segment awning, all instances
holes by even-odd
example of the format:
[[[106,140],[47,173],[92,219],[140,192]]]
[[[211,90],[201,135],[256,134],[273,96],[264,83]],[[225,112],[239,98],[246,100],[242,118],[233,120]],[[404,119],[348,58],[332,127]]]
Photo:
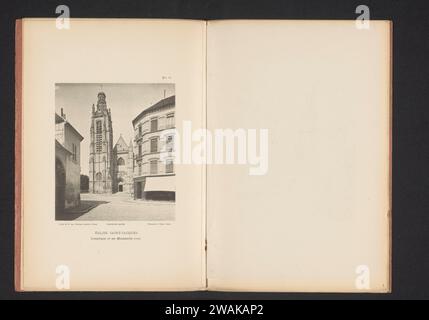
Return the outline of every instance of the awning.
[[[152,191],[166,191],[175,192],[175,175],[170,175],[168,176],[164,176],[146,177],[146,181],[144,189],[145,192]]]

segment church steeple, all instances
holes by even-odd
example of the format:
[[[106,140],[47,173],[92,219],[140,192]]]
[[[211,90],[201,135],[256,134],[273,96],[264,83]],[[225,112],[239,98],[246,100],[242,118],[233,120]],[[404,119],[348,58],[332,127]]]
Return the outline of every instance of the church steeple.
[[[114,188],[116,181],[116,175],[114,163],[113,136],[113,130],[110,110],[107,107],[106,100],[106,96],[104,92],[99,92],[97,96],[97,104],[92,106],[91,123],[90,131],[91,135],[90,147],[89,164],[90,192],[93,193],[110,193],[114,192]]]

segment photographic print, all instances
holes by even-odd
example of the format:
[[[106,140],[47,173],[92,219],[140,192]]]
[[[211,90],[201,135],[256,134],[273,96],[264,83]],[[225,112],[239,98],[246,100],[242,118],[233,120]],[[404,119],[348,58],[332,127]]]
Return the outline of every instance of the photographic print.
[[[55,85],[55,220],[118,221],[133,221],[138,220],[155,221],[174,220],[175,212],[174,132],[175,126],[175,84],[82,84],[60,83]]]

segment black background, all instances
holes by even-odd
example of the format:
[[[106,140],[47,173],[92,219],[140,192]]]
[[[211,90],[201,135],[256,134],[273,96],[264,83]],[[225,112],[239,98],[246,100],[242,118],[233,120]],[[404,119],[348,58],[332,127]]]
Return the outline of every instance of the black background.
[[[0,115],[0,157],[1,161],[0,194],[0,299],[87,299],[91,298],[106,299],[293,299],[412,299],[429,298],[429,114],[429,1],[394,0],[388,1],[349,0],[327,1],[306,0],[298,1],[227,1],[188,1],[184,0],[156,1],[68,1],[59,0],[55,1],[9,1],[0,5],[1,76]],[[359,15],[355,13],[355,8],[362,3],[370,8],[371,19],[387,19],[393,21],[393,259],[393,292],[389,294],[319,294],[263,293],[192,292],[180,293],[88,293],[72,292],[50,293],[16,293],[13,288],[14,218],[14,35],[15,19],[25,17],[56,17],[55,8],[61,4],[69,5],[71,17],[105,18],[113,17],[148,18],[215,19],[354,19]]]

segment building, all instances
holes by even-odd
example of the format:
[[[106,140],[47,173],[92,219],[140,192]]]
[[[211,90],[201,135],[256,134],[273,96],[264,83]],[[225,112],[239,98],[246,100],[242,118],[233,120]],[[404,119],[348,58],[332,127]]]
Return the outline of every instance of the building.
[[[101,92],[97,96],[97,104],[92,106],[91,118],[89,168],[89,193],[111,193],[122,192],[127,193],[136,199],[175,200],[174,166],[173,161],[174,134],[168,131],[175,128],[174,119],[175,96],[168,97],[142,111],[132,122],[135,136],[134,143],[130,141],[128,145],[121,135],[113,147],[113,130],[111,110],[107,106],[105,93]]]
[[[133,172],[134,168],[133,149],[132,141],[131,140],[128,146],[125,141],[121,135],[116,144],[113,150],[115,162],[114,163],[116,175],[116,180],[117,186],[114,191],[117,192],[125,192],[133,195]]]
[[[106,96],[102,91],[98,95],[98,99],[96,109],[93,103],[91,117],[90,137],[89,174],[89,193],[112,193],[114,184],[113,178],[115,175],[114,171],[113,140],[113,132],[111,116],[111,110],[107,108],[106,100]]]
[[[175,96],[170,96],[143,110],[132,122],[134,130],[134,152],[135,156],[134,175],[134,198],[139,199],[162,200],[175,200],[175,180],[174,157],[173,153],[174,149],[174,135],[173,130],[175,127]]]
[[[113,132],[111,116],[111,110],[107,108],[105,93],[101,92],[98,95],[98,99],[96,107],[92,105],[90,133],[89,175],[89,193],[114,193],[115,179],[113,145]]]
[[[121,135],[117,142],[113,148],[113,130],[111,110],[107,106],[105,92],[100,92],[97,96],[98,100],[96,106],[92,105],[90,136],[89,173],[89,193],[108,193],[125,192],[133,195],[133,182],[132,178],[134,169],[133,150],[132,141],[128,146]]]
[[[56,192],[55,196],[56,206],[56,212],[59,213],[66,209],[80,205],[80,144],[83,139],[82,135],[67,121],[62,108],[61,110],[61,115],[55,114],[55,166]]]

